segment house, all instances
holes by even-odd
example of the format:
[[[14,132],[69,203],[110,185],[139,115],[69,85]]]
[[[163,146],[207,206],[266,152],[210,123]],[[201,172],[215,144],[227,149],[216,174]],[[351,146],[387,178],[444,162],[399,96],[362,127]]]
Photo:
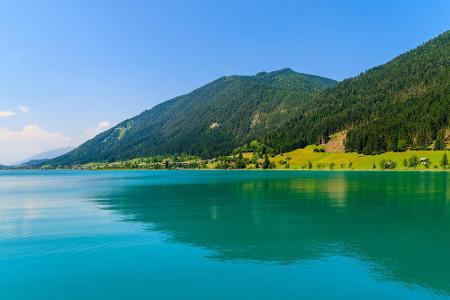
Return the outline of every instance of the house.
[[[263,166],[264,160],[262,159],[258,159],[255,165],[257,165],[257,168],[262,168]]]
[[[430,162],[431,161],[427,158],[420,158],[419,161],[421,164],[425,166],[429,166]]]

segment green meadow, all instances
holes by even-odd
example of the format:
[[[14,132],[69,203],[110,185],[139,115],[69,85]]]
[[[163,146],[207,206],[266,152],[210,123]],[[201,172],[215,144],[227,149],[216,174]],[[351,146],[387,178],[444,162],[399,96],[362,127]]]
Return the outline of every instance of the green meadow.
[[[378,170],[383,169],[379,166],[382,162],[391,161],[396,163],[395,170],[432,170],[441,169],[441,162],[445,153],[450,157],[450,151],[446,150],[410,150],[403,152],[387,152],[376,155],[366,155],[353,152],[317,152],[313,150],[321,148],[314,146],[307,146],[307,147],[289,152],[270,158],[270,160],[276,162],[276,169],[285,169],[287,164],[289,164],[289,169],[333,169],[337,170],[342,169],[369,170]],[[417,167],[409,167],[409,161],[414,155],[419,160],[424,158],[429,160],[427,167],[418,160]],[[243,157],[251,158],[252,153],[245,153]],[[255,168],[255,165],[249,165],[248,168]],[[407,166],[403,165],[406,158]]]

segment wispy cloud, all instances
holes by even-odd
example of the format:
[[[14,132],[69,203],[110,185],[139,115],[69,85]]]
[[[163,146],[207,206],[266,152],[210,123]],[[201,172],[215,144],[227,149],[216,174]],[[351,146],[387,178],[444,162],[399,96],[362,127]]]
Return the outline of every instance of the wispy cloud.
[[[10,164],[19,161],[37,153],[53,149],[72,145],[72,139],[58,132],[50,132],[35,124],[26,125],[23,129],[17,131],[4,128],[0,128],[0,143],[3,147],[0,147],[0,155],[1,163]]]
[[[23,105],[19,105],[18,108],[21,112],[27,115],[30,114],[31,111],[29,107]]]
[[[84,136],[86,139],[90,139],[94,137],[98,134],[110,128],[111,126],[110,122],[108,121],[103,121],[101,122],[95,126],[86,130]]]
[[[0,111],[0,118],[10,117],[11,116],[15,115],[15,112],[11,111],[7,110],[9,111]]]

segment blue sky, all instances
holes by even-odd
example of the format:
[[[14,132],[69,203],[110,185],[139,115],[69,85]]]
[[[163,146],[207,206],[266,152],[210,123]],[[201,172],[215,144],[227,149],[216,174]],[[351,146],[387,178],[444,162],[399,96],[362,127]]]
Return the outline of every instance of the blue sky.
[[[177,95],[186,93],[223,75],[238,74],[247,75],[288,67],[300,72],[315,74],[341,80],[384,62],[450,28],[450,1],[219,1],[63,1],[16,1],[0,1],[0,162],[12,162],[41,151],[70,144],[76,145],[103,129]]]

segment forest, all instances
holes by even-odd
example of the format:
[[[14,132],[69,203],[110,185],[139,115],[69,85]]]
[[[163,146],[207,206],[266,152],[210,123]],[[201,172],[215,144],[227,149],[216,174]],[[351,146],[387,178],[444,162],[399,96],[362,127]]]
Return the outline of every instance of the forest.
[[[297,114],[298,108],[308,101],[319,91],[334,86],[336,81],[321,77],[294,72],[290,68],[272,72],[262,72],[252,76],[229,76],[218,79],[188,94],[162,103],[100,134],[71,152],[48,162],[53,165],[61,165],[80,164],[95,161],[115,161],[141,157],[170,154],[187,154],[210,158],[228,154],[234,149],[255,139],[262,139],[267,133],[284,119],[291,118]]]
[[[383,65],[369,70],[353,78],[345,80],[333,88],[320,92],[292,119],[287,120],[265,137],[265,142],[284,151],[324,142],[334,133],[345,130],[347,134],[345,141],[345,150],[368,154],[375,154],[387,151],[403,151],[407,149],[424,149],[431,146],[436,149],[444,149],[449,122],[450,110],[450,31],[447,32],[411,51],[403,54]]]
[[[340,82],[322,77],[300,73],[287,69],[271,72],[262,72],[252,76],[228,76],[220,78],[190,93],[162,103],[100,134],[69,153],[45,163],[55,166],[82,164],[95,161],[108,162],[160,155],[173,155],[184,154],[197,156],[206,159],[230,154],[235,149],[256,140],[268,146],[273,153],[281,153],[315,144],[325,144],[334,133],[345,132],[346,136],[344,141],[345,151],[373,155],[389,151],[434,149],[439,150],[446,148],[449,135],[450,89],[450,30],[412,50],[407,52],[382,65]]]

